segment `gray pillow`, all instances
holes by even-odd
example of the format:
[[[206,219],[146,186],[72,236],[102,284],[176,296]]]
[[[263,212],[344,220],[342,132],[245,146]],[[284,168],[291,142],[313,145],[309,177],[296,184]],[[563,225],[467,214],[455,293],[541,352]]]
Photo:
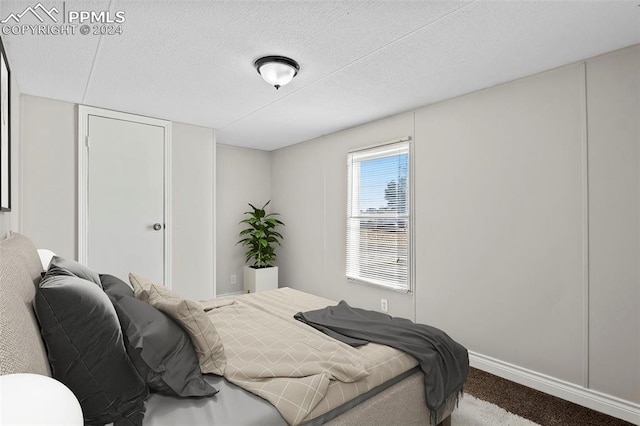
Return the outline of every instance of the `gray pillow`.
[[[102,288],[102,285],[98,274],[92,270],[85,266],[73,260],[64,258],[59,256],[54,256],[50,262],[49,267],[56,266],[60,268],[64,269],[70,272],[77,277],[90,281],[96,284]]]
[[[54,265],[46,274],[37,290],[34,302],[35,310],[47,350],[53,376],[70,388],[80,402],[86,424],[104,424],[112,422],[119,424],[141,425],[144,414],[144,401],[148,395],[148,389],[129,360],[123,341],[117,314],[107,295],[93,283],[72,275],[67,271]]]
[[[106,290],[116,310],[124,335],[125,346],[132,362],[141,376],[152,390],[164,394],[183,397],[197,397],[214,395],[218,391],[204,380],[201,373],[197,356],[191,342],[190,338],[181,327],[176,324],[173,320],[149,304],[129,296],[120,294],[112,294]]]
[[[134,297],[134,292],[132,287],[128,284],[119,278],[112,275],[106,274],[100,274],[99,276],[101,284],[103,289],[109,296],[122,295]]]

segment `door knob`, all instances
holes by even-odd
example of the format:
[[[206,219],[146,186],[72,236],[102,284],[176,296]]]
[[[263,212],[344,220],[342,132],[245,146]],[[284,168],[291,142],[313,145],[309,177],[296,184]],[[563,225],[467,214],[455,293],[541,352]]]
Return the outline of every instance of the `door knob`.
[[[160,231],[162,229],[162,225],[160,223],[157,223],[153,224],[153,229],[156,231]]]

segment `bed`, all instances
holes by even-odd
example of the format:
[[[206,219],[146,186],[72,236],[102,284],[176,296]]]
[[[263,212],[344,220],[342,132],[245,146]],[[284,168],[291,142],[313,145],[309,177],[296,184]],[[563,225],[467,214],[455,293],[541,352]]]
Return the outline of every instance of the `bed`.
[[[177,397],[159,393],[139,394],[145,400],[143,425],[312,425],[431,424],[432,417],[425,403],[424,377],[415,358],[391,347],[373,343],[355,348],[344,344],[294,319],[295,313],[323,308],[336,302],[288,288],[189,303],[204,314],[215,331],[226,358],[224,366],[217,365],[208,370],[223,374],[204,374],[201,379],[218,391],[213,396],[193,398]],[[34,244],[20,234],[14,234],[0,243],[0,374],[33,373],[51,376],[52,372],[47,354],[52,349],[46,329],[40,327],[44,316],[40,311],[37,319],[32,306],[44,269]],[[450,413],[454,408],[457,395],[451,394],[446,400],[439,419],[440,424],[450,424]],[[135,285],[137,298],[140,289]],[[201,355],[194,343],[200,361]],[[96,281],[95,277],[84,277]]]

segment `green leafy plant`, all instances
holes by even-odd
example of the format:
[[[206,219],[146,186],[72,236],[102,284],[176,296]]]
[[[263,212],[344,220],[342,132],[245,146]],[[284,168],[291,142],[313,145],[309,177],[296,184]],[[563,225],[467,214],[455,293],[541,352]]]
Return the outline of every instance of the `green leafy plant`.
[[[253,258],[253,263],[252,268],[265,268],[274,266],[276,255],[274,243],[281,245],[282,235],[274,229],[280,226],[284,226],[283,222],[275,218],[280,213],[266,213],[265,209],[270,202],[270,200],[261,208],[257,208],[249,203],[249,205],[253,210],[243,213],[250,216],[239,223],[246,224],[250,226],[240,232],[241,240],[236,243],[250,248],[245,254],[247,263]]]

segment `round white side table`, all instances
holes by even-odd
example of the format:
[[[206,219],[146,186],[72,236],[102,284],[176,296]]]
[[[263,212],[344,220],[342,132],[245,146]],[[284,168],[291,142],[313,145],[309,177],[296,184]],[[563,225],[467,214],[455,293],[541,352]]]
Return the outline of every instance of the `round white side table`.
[[[34,374],[21,373],[0,376],[0,425],[4,426],[15,425],[49,425],[82,426],[84,422],[81,407],[74,394],[64,384],[50,377]]]

